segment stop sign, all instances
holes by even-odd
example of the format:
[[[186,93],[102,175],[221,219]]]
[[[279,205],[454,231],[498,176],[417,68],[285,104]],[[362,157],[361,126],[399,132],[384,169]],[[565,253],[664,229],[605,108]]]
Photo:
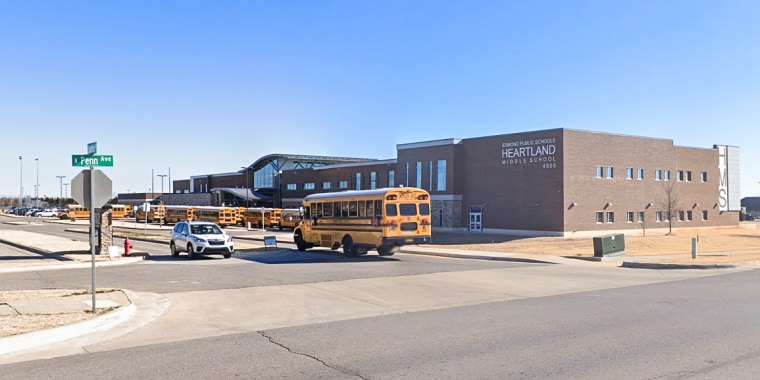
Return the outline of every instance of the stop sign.
[[[89,208],[90,204],[91,195],[89,177],[90,179],[90,170],[86,169],[77,174],[71,181],[71,196],[81,205]],[[95,208],[99,208],[111,198],[112,190],[112,181],[101,170],[94,170],[94,193],[93,201]]]

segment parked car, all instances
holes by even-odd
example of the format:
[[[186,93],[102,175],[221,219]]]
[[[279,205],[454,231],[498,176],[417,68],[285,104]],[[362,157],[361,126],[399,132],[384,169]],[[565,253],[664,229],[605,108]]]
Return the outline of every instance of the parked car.
[[[38,211],[33,214],[33,216],[40,217],[56,217],[58,216],[58,212],[50,209],[46,209],[44,210]]]
[[[181,251],[187,252],[190,259],[194,259],[209,254],[222,254],[224,258],[230,258],[234,250],[233,238],[225,233],[217,224],[211,222],[195,221],[177,222],[170,234],[170,249],[172,256],[178,256]]]

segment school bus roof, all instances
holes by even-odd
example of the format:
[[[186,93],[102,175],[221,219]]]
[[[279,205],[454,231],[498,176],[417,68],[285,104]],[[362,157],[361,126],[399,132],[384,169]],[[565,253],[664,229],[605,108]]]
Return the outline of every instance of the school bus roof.
[[[305,197],[303,202],[306,202],[318,199],[341,197],[358,197],[365,196],[382,195],[393,192],[401,192],[410,191],[428,193],[425,190],[413,187],[393,187],[391,188],[382,188],[366,190],[348,190],[339,192],[323,193],[312,194]]]

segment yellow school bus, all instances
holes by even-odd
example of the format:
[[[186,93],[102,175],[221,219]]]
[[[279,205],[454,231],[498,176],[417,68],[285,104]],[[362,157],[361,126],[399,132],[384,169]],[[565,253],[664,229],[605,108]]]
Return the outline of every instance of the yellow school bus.
[[[150,206],[146,216],[145,206],[140,206],[136,209],[135,216],[135,221],[140,222],[146,222],[151,223],[156,222],[163,223],[165,215],[165,206],[161,205],[150,205]]]
[[[326,247],[335,250],[343,246],[343,251],[348,257],[366,254],[368,250],[376,249],[381,256],[393,255],[401,246],[408,244],[429,244],[431,240],[431,210],[429,193],[423,189],[408,187],[401,187],[313,194],[308,196],[303,200],[303,222],[294,229],[294,240],[299,251],[318,246]]]
[[[135,208],[131,205],[113,204],[112,206],[111,204],[112,216],[114,218],[123,218],[129,216],[129,215],[134,209]]]
[[[68,219],[72,221],[76,221],[76,219],[89,219],[90,215],[89,208],[74,204],[68,205],[67,209],[59,213],[58,217],[63,220]]]
[[[279,224],[278,224],[280,231],[284,228],[293,229],[302,221],[302,213],[300,209],[282,209]]]
[[[230,226],[237,224],[237,212],[235,208],[231,207],[198,206],[196,206],[194,212],[195,220],[202,221],[209,221],[217,224],[222,227]]]
[[[245,227],[249,222],[252,227],[267,227],[274,228],[278,226],[280,221],[281,209],[275,208],[270,208],[255,207],[251,208],[246,208],[242,215],[242,223]]]
[[[196,206],[178,205],[165,205],[164,217],[165,223],[176,223],[182,221],[191,221],[195,220],[195,212]]]

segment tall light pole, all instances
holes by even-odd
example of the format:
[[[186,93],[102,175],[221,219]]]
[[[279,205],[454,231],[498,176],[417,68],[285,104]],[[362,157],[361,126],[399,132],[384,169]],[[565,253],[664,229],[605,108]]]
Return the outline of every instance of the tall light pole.
[[[63,185],[65,189],[65,190],[64,194],[67,199],[68,199],[68,189],[69,183],[64,183]]]
[[[36,167],[36,174],[35,193],[35,206],[39,207],[39,159],[35,157]]]
[[[246,172],[246,182],[244,187],[246,190],[246,208],[250,207],[249,206],[249,185],[248,172],[248,168],[246,167],[241,167],[242,170],[243,168]]]
[[[19,204],[19,208],[23,208],[23,160],[21,155],[19,156],[20,164],[20,193]]]
[[[163,199],[162,199],[164,192],[164,178],[168,175],[164,174],[158,174],[160,175],[156,175],[161,178],[161,203],[163,203]]]
[[[63,184],[62,179],[66,177],[67,176],[56,176],[57,179],[58,177],[60,184],[60,188],[59,205],[62,206],[63,206]]]

